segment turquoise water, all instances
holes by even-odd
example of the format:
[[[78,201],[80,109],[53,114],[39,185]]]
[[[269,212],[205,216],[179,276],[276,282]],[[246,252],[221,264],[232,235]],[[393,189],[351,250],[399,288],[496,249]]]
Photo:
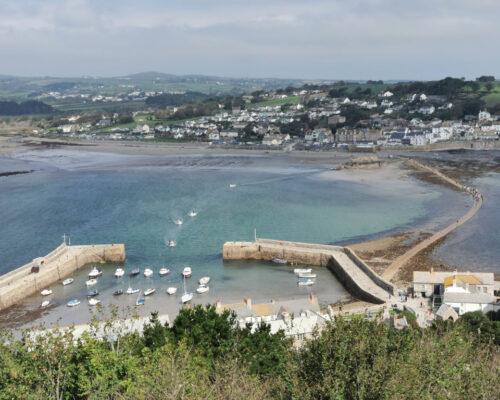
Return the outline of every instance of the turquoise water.
[[[254,302],[301,297],[314,290],[323,305],[337,301],[348,294],[328,271],[317,267],[318,283],[311,288],[299,288],[289,267],[253,262],[222,263],[221,253],[223,242],[234,240],[252,240],[255,228],[259,237],[319,243],[338,243],[426,225],[444,224],[456,216],[469,199],[443,188],[389,175],[379,179],[377,172],[367,173],[364,179],[348,173],[309,168],[264,157],[230,156],[136,157],[53,150],[0,158],[0,171],[34,169],[34,173],[0,178],[0,223],[3,227],[0,242],[0,273],[4,273],[50,251],[60,244],[63,233],[68,234],[73,244],[108,243],[125,243],[127,255],[126,271],[136,267],[157,269],[166,266],[172,270],[170,277],[149,279],[142,276],[132,279],[131,285],[143,289],[154,285],[158,291],[141,311],[145,313],[154,310],[172,313],[178,308],[182,284],[180,273],[186,264],[193,268],[193,277],[188,282],[188,289],[194,290],[200,276],[211,275],[210,293],[195,297],[195,302],[213,302],[219,298],[224,303],[239,301],[250,295]],[[82,304],[77,312],[65,309],[64,304],[72,298],[84,299],[86,291],[83,283],[89,270],[83,269],[75,273],[75,283],[67,287],[54,285],[53,308],[44,312],[44,321],[54,321],[61,316],[65,322],[83,322],[88,316],[87,306]],[[128,287],[129,279],[116,280],[112,276],[115,266],[109,265],[98,285],[103,303],[112,302],[112,290]],[[25,309],[37,310],[41,300],[39,296],[33,296],[23,304]],[[132,305],[136,298],[123,296],[113,300],[121,305]],[[179,296],[167,297],[164,290],[171,285],[179,287]],[[450,212],[450,217],[439,212],[445,204]],[[193,219],[186,214],[194,208],[199,214]],[[176,240],[177,246],[173,248],[166,246],[167,240]],[[177,226],[173,220],[183,218],[183,226]]]

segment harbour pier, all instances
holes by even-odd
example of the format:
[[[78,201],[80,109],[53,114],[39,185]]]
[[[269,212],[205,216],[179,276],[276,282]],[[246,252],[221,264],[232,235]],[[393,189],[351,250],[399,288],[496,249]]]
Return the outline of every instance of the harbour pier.
[[[0,277],[0,311],[17,303],[27,297],[60,280],[62,280],[83,266],[92,263],[121,262],[125,262],[125,248],[124,244],[109,244],[93,245],[71,246],[64,243],[45,256],[36,258],[29,263]]]
[[[226,242],[223,246],[223,260],[240,260],[249,259],[270,261],[274,258],[284,259],[290,264],[300,264],[325,267],[329,269],[352,295],[358,299],[377,304],[385,303],[394,292],[394,287],[379,276],[368,266],[348,247],[273,240],[256,238],[255,242]]]

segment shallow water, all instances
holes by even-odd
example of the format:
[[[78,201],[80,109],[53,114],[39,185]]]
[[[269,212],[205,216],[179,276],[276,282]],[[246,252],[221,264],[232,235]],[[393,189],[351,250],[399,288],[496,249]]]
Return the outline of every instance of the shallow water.
[[[387,174],[370,171],[361,174],[308,168],[265,157],[243,156],[206,156],[202,155],[159,157],[123,156],[59,150],[50,150],[0,157],[0,170],[36,169],[34,173],[0,178],[0,223],[3,227],[0,239],[0,273],[5,273],[49,252],[61,243],[63,233],[68,234],[73,244],[108,243],[125,243],[127,255],[126,272],[133,268],[152,268],[156,272],[165,265],[173,271],[168,277],[143,277],[114,279],[114,265],[104,265],[105,274],[96,287],[101,293],[99,297],[105,305],[112,301],[121,306],[133,306],[137,297],[124,295],[113,299],[112,292],[119,288],[126,289],[129,284],[138,288],[157,287],[157,293],[148,299],[140,314],[155,310],[173,315],[179,307],[182,289],[181,272],[185,264],[193,267],[193,277],[187,281],[188,290],[195,291],[200,276],[211,275],[210,291],[202,295],[195,294],[194,303],[212,303],[219,298],[224,303],[237,302],[250,295],[255,303],[273,298],[288,299],[303,297],[313,290],[322,305],[335,302],[348,295],[337,280],[325,269],[315,268],[319,280],[312,288],[299,288],[290,267],[254,262],[222,262],[221,252],[224,241],[253,239],[255,228],[259,237],[319,243],[337,243],[374,237],[414,228],[437,229],[456,219],[471,202],[467,196],[436,185],[426,184],[410,178],[400,179],[397,168]],[[41,313],[44,322],[80,323],[89,319],[89,311],[85,301],[75,309],[66,308],[65,303],[73,298],[84,300],[87,290],[84,285],[90,266],[74,273],[75,283],[66,287],[54,283],[52,299],[54,306]],[[9,314],[0,315],[0,327],[26,322],[26,313],[34,312],[32,318],[39,316],[40,295],[31,297]],[[179,287],[178,294],[170,297],[164,292],[169,285]],[[179,243],[175,248],[167,247],[168,239]],[[191,219],[187,213],[194,208],[199,214]],[[173,222],[180,217],[184,222],[180,227]]]

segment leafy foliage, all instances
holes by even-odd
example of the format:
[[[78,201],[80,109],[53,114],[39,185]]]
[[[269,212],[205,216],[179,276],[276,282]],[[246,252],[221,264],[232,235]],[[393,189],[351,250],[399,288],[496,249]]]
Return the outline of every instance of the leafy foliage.
[[[42,114],[51,113],[53,110],[52,106],[46,104],[42,102],[33,100],[23,102],[19,103],[12,101],[0,101],[0,115],[10,115],[14,116],[18,115],[35,114]]]

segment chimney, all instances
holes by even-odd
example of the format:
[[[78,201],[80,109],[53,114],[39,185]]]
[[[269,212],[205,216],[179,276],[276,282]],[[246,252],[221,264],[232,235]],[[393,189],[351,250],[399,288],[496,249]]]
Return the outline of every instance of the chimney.
[[[252,308],[252,302],[250,297],[245,297],[244,302],[245,303],[247,308],[250,309]]]
[[[215,304],[216,308],[216,311],[222,311],[222,307],[221,302],[220,300],[217,300]]]
[[[309,300],[311,304],[317,304],[318,302],[318,300],[314,293],[311,292],[309,296]]]

